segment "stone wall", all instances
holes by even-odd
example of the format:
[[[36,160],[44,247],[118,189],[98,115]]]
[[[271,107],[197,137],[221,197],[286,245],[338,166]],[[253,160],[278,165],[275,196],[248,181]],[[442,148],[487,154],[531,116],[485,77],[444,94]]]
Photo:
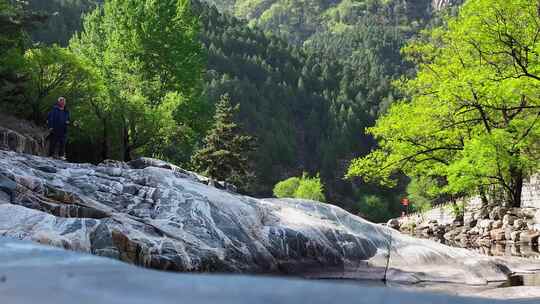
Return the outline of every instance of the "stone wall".
[[[540,208],[540,173],[531,177],[524,185],[522,192],[522,206],[526,208]]]
[[[467,247],[472,246],[486,246],[494,243],[513,244],[528,243],[537,247],[540,236],[540,175],[535,175],[525,182],[522,194],[522,208],[510,208],[497,204],[497,199],[485,205],[479,197],[470,198],[457,203],[465,203],[463,218],[457,219],[453,214],[450,204],[440,205],[427,212],[413,214],[387,223],[392,227],[403,231],[430,238],[435,238],[447,241]]]
[[[481,198],[477,196],[476,197],[470,198],[465,200],[465,204],[463,220],[465,224],[470,224],[471,222],[480,220],[482,216],[481,215],[483,211],[482,208],[483,206]]]
[[[428,211],[424,212],[418,212],[412,213],[407,216],[401,218],[398,220],[402,223],[416,222],[414,223],[423,222],[436,221],[442,224],[451,224],[455,220],[455,216],[452,212],[451,203],[446,203],[448,204],[443,204],[436,207]]]
[[[452,212],[451,203],[440,205],[426,212],[420,213],[413,213],[408,216],[399,219],[399,223],[406,224],[412,222],[416,223],[421,222],[437,221],[438,223],[443,225],[450,224],[456,219]],[[525,181],[522,192],[522,208],[527,209],[540,209],[540,174],[537,174]],[[472,197],[465,200],[464,223],[469,223],[480,219],[483,217],[482,204],[480,197]],[[485,208],[484,213],[490,211]]]

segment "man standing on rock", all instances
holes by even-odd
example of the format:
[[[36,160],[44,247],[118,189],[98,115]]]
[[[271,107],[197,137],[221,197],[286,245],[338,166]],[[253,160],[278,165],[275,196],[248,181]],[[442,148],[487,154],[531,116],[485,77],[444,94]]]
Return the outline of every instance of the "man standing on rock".
[[[58,149],[58,154],[59,158],[65,160],[65,148],[67,133],[67,129],[70,122],[70,114],[66,107],[66,100],[64,97],[60,97],[57,102],[53,109],[49,112],[47,120],[48,126],[50,132],[49,136],[49,157],[53,157]]]

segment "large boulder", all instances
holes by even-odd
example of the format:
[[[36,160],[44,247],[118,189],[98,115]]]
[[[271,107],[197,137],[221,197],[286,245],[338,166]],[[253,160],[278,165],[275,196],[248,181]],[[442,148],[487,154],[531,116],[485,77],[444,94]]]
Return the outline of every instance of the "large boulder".
[[[164,166],[161,162],[144,161],[127,164],[109,162],[99,166],[87,164],[73,164],[30,155],[0,151],[0,235],[113,258],[141,266],[172,271],[284,274],[307,277],[384,279],[409,282],[436,281],[483,284],[489,281],[505,281],[507,272],[516,271],[504,261],[484,257],[463,249],[452,248],[427,240],[414,239],[382,225],[373,224],[332,205],[311,201],[287,199],[257,199],[218,189],[207,185],[191,173]]]

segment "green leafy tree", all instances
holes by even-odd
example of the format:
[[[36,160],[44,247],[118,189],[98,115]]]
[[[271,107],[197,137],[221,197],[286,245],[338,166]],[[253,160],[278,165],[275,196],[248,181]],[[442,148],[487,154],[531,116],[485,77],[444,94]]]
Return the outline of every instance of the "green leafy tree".
[[[24,93],[27,80],[26,67],[26,62],[24,54],[31,44],[28,36],[28,32],[41,22],[46,21],[43,15],[30,12],[25,8],[21,2],[16,1],[0,0],[0,39],[0,102],[4,108],[13,111],[22,110],[12,107],[25,100]]]
[[[99,5],[103,4],[104,0],[49,0],[45,1],[41,0],[26,0],[28,10],[39,12],[47,16],[47,20],[40,26],[33,29],[30,34],[34,41],[38,41],[47,45],[57,44],[63,47],[67,46],[74,33],[80,31],[82,26],[82,15],[91,11]]]
[[[249,157],[255,149],[254,142],[254,138],[248,135],[243,135],[239,126],[235,121],[235,114],[239,109],[239,105],[232,106],[228,95],[223,95],[216,105],[216,110],[213,119],[215,123],[206,136],[204,140],[204,147],[197,151],[193,157],[193,163],[196,169],[202,174],[217,180],[230,182],[244,189],[248,189],[254,177]]]
[[[310,177],[304,172],[301,178],[296,177],[292,177],[276,184],[273,191],[275,196],[279,198],[295,198],[312,200],[316,201],[325,202],[324,187],[318,174],[316,177]]]
[[[67,49],[56,46],[44,47],[34,48],[27,51],[24,56],[26,62],[25,70],[29,80],[26,86],[25,92],[27,104],[31,112],[30,116],[35,122],[42,123],[45,119],[44,115],[56,101],[59,96],[65,96],[69,101],[74,100],[76,101],[86,93],[85,89],[89,75],[88,71],[74,54]]]
[[[433,203],[435,203],[438,197],[437,181],[431,178],[427,177],[414,177],[408,185],[406,190],[413,211],[418,211],[423,212],[428,210],[432,208]]]
[[[198,38],[199,24],[190,7],[190,1],[184,0],[148,1],[122,0],[111,0],[85,17],[83,31],[71,40],[70,48],[88,64],[98,79],[100,91],[96,98],[92,99],[86,107],[93,109],[89,113],[96,116],[101,123],[103,150],[117,151],[120,159],[129,160],[136,154],[142,154],[156,156],[177,161],[186,157],[176,155],[181,152],[170,148],[178,143],[178,138],[184,139],[183,134],[198,134],[204,131],[205,114],[200,112],[205,109],[200,98],[202,74],[205,56]],[[116,147],[109,149],[106,144],[116,142]],[[97,121],[91,117],[86,117],[88,121]],[[197,123],[192,118],[199,114]]]
[[[523,180],[539,169],[540,109],[540,99],[537,93],[540,88],[540,58],[536,55],[540,50],[536,34],[540,31],[536,3],[527,0],[505,1],[471,0],[465,3],[457,18],[448,18],[446,27],[436,28],[423,38],[412,43],[404,50],[419,68],[416,77],[405,81],[402,85],[403,92],[410,97],[393,105],[369,132],[378,139],[379,147],[367,156],[353,161],[348,172],[348,177],[361,176],[366,180],[392,185],[392,174],[401,171],[410,176],[420,176],[444,179],[445,183],[439,188],[439,193],[458,194],[482,194],[488,189],[496,188],[503,192],[509,205],[520,206]]]
[[[294,195],[300,184],[301,179],[297,177],[291,177],[276,184],[273,190],[273,193],[275,197],[280,198],[291,198],[295,197]]]
[[[325,202],[324,187],[319,176],[314,177],[310,177],[304,174],[301,179],[300,183],[298,187],[294,193],[294,197],[296,198],[312,200],[316,201]]]

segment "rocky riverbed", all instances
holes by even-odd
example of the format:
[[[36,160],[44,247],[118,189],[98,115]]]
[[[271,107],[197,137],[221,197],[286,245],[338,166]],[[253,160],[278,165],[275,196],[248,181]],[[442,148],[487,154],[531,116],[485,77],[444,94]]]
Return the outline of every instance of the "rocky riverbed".
[[[87,164],[76,164],[13,152],[0,151],[0,236],[30,241],[111,258],[153,269],[183,272],[206,272],[283,275],[312,278],[335,278],[384,280],[412,284],[431,282],[446,282],[479,286],[506,282],[511,273],[539,270],[540,264],[531,262],[516,262],[483,256],[467,250],[449,247],[432,241],[413,238],[381,225],[371,223],[331,205],[311,201],[284,199],[257,199],[236,194],[230,186],[214,182],[161,161],[149,159],[140,159],[129,163],[107,162],[98,166]]]

